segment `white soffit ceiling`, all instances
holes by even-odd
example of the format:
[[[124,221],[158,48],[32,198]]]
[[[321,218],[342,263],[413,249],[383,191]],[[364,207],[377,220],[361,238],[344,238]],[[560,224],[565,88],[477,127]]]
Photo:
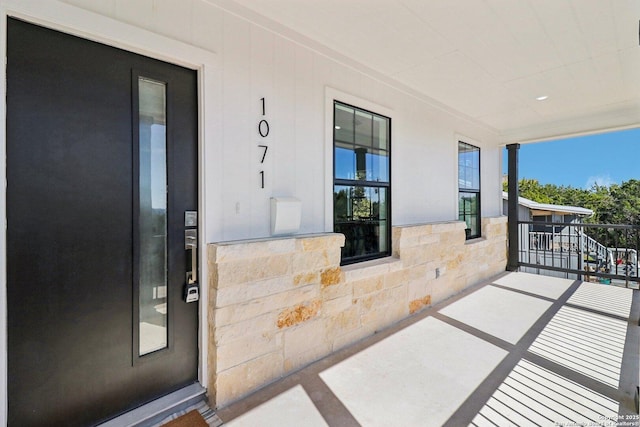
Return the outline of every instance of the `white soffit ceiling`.
[[[525,141],[577,133],[640,125],[640,55],[639,36],[640,0],[235,0],[236,11],[248,9],[351,59],[394,81],[490,127],[500,133],[502,142]],[[227,0],[218,2],[223,8],[235,3]],[[544,102],[535,99],[540,96],[549,96]]]

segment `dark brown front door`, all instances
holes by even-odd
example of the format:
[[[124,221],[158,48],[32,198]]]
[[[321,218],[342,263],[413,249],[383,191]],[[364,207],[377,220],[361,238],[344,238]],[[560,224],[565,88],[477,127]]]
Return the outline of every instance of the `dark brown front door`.
[[[7,184],[8,380],[9,424],[13,426],[84,426],[98,423],[197,380],[197,303],[185,303],[182,297],[186,274],[190,269],[189,254],[185,249],[185,211],[197,211],[197,79],[194,71],[9,18],[8,25],[7,102]]]

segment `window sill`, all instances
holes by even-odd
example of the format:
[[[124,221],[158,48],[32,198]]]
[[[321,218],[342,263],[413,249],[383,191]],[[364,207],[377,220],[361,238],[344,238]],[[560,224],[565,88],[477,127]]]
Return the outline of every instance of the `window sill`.
[[[402,269],[402,262],[399,258],[391,256],[346,265],[341,267],[342,271],[345,273],[347,280],[353,280],[373,275],[382,274],[395,271]]]
[[[482,237],[472,238],[474,239],[469,239],[465,241],[465,245],[471,245],[485,241],[486,241],[486,237],[484,237],[480,236]]]

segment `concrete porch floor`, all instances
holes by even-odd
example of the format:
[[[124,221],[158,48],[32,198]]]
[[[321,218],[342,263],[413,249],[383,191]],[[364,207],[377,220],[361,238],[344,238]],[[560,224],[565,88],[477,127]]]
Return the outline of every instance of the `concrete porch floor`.
[[[640,292],[633,290],[524,273],[507,273],[428,309],[372,337],[317,362],[264,388],[217,413],[228,427],[284,426],[488,426],[571,425],[640,426],[634,395],[639,382],[640,330]]]

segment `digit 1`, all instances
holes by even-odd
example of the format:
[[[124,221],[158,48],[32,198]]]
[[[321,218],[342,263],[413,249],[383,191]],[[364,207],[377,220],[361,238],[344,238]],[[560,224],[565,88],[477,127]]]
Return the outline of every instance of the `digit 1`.
[[[261,188],[264,189],[264,171],[260,171],[261,179]]]
[[[264,116],[266,113],[265,100],[264,96],[262,99],[261,97],[262,105],[262,115]]]

